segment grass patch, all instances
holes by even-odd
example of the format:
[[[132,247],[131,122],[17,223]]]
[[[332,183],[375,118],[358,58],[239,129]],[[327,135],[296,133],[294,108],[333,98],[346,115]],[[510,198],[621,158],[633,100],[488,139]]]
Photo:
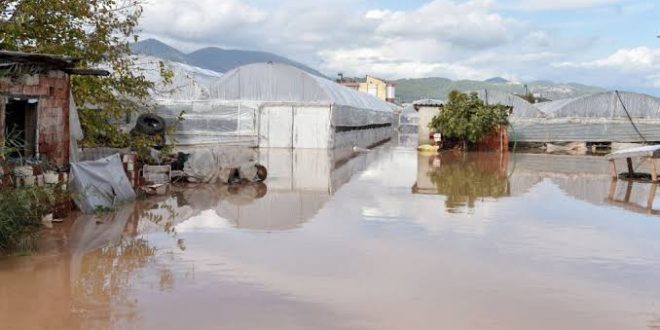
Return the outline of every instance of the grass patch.
[[[0,188],[0,251],[7,253],[12,252],[16,249],[20,250],[24,250],[25,245],[35,245],[31,243],[26,244],[26,241],[33,241],[29,238],[42,226],[42,219],[45,215],[53,212],[53,207],[62,195],[61,188],[58,184],[57,186],[51,187]]]

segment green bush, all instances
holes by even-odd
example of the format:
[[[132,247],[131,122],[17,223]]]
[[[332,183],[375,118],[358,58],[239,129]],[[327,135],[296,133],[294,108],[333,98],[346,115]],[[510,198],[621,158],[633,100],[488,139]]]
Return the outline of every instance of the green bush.
[[[438,115],[433,118],[429,127],[443,134],[443,138],[456,139],[462,142],[466,150],[468,143],[477,143],[480,139],[496,130],[499,125],[508,125],[508,118],[509,108],[502,105],[489,105],[479,98],[476,92],[469,95],[457,91],[453,91],[448,95],[448,100]]]
[[[26,187],[22,188],[0,188],[0,251],[6,252],[19,245],[22,239],[28,235],[35,232],[41,226],[43,216],[52,212],[53,206],[57,201],[57,194],[55,191],[58,187],[51,188],[39,187]]]

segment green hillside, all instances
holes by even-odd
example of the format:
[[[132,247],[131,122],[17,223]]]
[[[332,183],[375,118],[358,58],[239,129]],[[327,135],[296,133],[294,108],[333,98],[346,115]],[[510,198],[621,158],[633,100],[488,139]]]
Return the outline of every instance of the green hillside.
[[[486,81],[460,80],[455,81],[445,78],[420,78],[418,79],[403,79],[395,81],[397,90],[397,95],[403,103],[411,102],[416,100],[428,98],[445,99],[449,92],[453,90],[457,90],[465,92],[483,89],[491,89],[504,91],[519,94],[525,94],[525,88],[523,83],[513,83],[501,78],[491,78]],[[528,89],[533,93],[538,93],[541,97],[553,100],[580,96],[597,92],[603,91],[603,88],[572,83],[556,83],[544,81],[527,82]]]

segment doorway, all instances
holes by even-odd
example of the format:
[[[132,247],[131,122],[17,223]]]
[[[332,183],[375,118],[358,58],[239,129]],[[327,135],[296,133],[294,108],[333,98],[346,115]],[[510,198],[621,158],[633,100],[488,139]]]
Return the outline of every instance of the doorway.
[[[14,99],[8,102],[5,106],[5,125],[3,135],[7,146],[14,151],[9,156],[12,158],[21,158],[26,159],[34,157],[36,152],[37,128],[37,103],[30,100]]]

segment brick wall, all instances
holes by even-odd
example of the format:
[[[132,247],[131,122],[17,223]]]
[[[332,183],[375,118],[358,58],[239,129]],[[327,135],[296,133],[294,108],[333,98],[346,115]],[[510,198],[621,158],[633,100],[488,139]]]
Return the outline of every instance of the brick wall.
[[[17,79],[0,78],[0,95],[7,97],[29,97],[38,99],[38,120],[39,133],[37,137],[38,149],[41,157],[59,165],[67,164],[69,159],[69,110],[70,81],[68,75],[60,71],[51,71],[46,74],[27,76]],[[4,130],[4,102],[1,102],[0,111],[0,137]]]

